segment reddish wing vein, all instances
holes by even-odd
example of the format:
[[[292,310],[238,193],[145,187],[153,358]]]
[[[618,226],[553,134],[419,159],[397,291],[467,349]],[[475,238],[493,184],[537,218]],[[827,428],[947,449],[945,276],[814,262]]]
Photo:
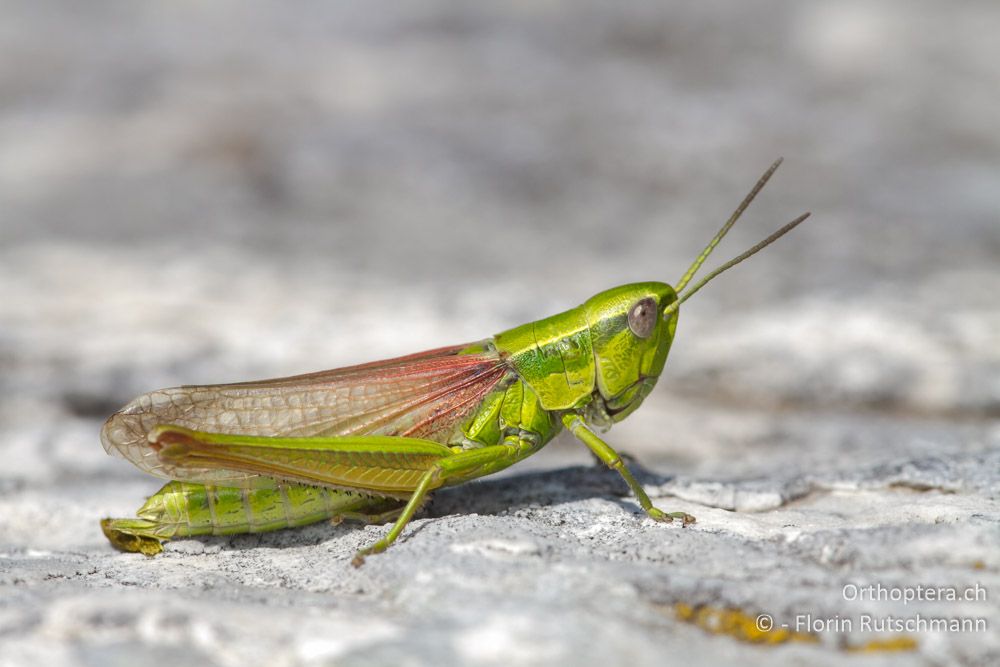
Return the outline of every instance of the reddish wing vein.
[[[303,437],[378,434],[425,438],[444,443],[506,373],[506,366],[495,352],[459,354],[468,345],[459,345],[367,364],[271,380],[233,384],[178,387],[151,392],[138,397],[107,420],[100,436],[107,452],[120,455],[150,474],[188,481],[243,486],[266,486],[270,482],[249,473],[219,469],[164,469],[145,436],[155,425],[170,424],[201,431],[262,436]]]

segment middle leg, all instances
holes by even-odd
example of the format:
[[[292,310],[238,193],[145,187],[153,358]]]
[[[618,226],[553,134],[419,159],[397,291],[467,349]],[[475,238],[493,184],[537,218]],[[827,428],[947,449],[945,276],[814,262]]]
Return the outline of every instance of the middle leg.
[[[423,504],[429,492],[441,487],[450,480],[465,478],[470,479],[514,463],[525,455],[526,451],[534,447],[533,443],[521,441],[516,445],[506,440],[504,444],[464,451],[438,461],[424,474],[405,507],[400,511],[398,519],[387,534],[375,543],[358,551],[351,563],[357,568],[364,564],[365,556],[383,552],[396,540],[419,507]]]

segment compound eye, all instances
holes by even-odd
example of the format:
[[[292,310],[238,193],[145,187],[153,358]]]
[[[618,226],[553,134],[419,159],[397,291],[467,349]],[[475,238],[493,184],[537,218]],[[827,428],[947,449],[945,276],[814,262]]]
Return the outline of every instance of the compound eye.
[[[637,302],[630,310],[628,316],[628,325],[633,334],[640,338],[648,338],[653,332],[656,326],[658,317],[655,299],[647,297]]]

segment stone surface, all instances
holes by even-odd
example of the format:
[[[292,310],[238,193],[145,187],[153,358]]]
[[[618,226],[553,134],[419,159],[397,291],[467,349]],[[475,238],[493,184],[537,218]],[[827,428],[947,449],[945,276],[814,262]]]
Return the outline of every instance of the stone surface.
[[[0,590],[0,665],[331,665],[996,664],[1000,657],[1000,177],[1000,42],[997,4],[761,2],[572,2],[480,4],[166,3],[8,4],[0,30]],[[348,560],[386,528],[320,525],[272,534],[173,542],[155,559],[113,552],[97,528],[100,517],[129,515],[160,483],[105,455],[96,437],[102,419],[137,393],[161,386],[282,376],[473,339],[570,307],[602,288],[634,280],[675,280],[768,163],[780,153],[788,162],[719,250],[720,263],[807,208],[813,221],[686,303],[671,358],[657,391],[607,437],[631,457],[659,507],[696,514],[692,527],[646,520],[622,483],[567,436],[505,475],[441,492],[392,549],[355,570]],[[889,618],[982,620],[986,629],[864,628]],[[921,586],[973,591],[973,600],[880,600]],[[754,634],[760,613],[799,633]]]

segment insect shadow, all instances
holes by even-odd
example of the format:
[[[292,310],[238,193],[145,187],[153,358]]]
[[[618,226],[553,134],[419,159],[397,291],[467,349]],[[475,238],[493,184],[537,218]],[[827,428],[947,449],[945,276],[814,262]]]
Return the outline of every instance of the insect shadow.
[[[439,490],[423,514],[428,517],[439,517],[473,511],[482,515],[497,515],[537,506],[546,506],[595,498],[613,501],[629,512],[645,515],[636,502],[629,498],[629,488],[618,474],[602,465],[579,465],[558,469],[526,472],[497,479],[479,480],[460,486]],[[668,482],[673,477],[656,474],[629,459],[629,465],[635,475],[644,484],[655,486]]]

